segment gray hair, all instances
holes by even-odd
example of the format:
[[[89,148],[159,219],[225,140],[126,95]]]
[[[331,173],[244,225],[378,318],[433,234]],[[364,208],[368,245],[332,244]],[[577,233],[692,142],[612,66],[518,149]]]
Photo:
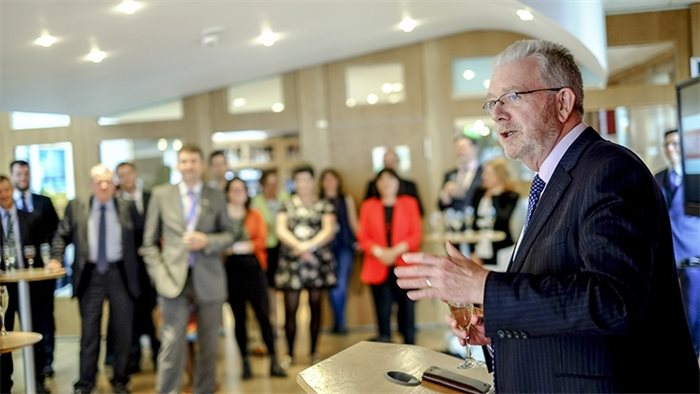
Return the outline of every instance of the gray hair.
[[[494,66],[497,67],[519,61],[529,57],[535,59],[539,65],[539,77],[548,83],[550,87],[567,87],[573,90],[575,95],[574,110],[583,115],[583,104],[584,94],[581,73],[572,54],[566,47],[550,41],[542,40],[520,40],[512,44],[494,59]]]
[[[111,169],[105,165],[100,163],[98,163],[92,167],[90,171],[90,175],[93,180],[98,177],[101,176],[106,175],[110,177],[111,178],[113,177],[113,173]]]

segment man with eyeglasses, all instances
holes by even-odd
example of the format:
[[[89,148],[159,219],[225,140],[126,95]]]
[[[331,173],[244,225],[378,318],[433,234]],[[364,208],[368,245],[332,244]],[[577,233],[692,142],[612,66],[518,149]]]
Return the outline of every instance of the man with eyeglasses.
[[[700,355],[700,217],[686,215],[684,208],[684,186],[682,180],[680,137],[677,129],[665,131],[663,143],[664,153],[669,167],[657,173],[655,178],[665,197],[670,218],[675,256],[684,304],[696,356]]]
[[[395,269],[400,287],[412,289],[407,295],[412,299],[432,298],[483,305],[483,318],[474,317],[468,334],[451,325],[455,334],[472,345],[486,345],[493,353],[494,380],[497,392],[700,392],[700,375],[685,318],[673,256],[671,229],[664,199],[646,165],[632,151],[602,139],[596,131],[583,123],[583,90],[581,74],[569,50],[558,44],[541,40],[517,41],[497,57],[489,89],[490,98],[483,107],[496,123],[498,137],[508,157],[519,160],[535,172],[526,220],[507,272],[490,272],[447,245],[448,258],[409,253],[402,257],[409,265]]]

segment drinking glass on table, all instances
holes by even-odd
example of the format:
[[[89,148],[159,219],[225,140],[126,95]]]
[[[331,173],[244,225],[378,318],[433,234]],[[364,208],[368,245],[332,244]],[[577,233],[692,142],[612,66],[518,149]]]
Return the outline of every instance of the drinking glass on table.
[[[40,246],[40,255],[42,259],[45,269],[48,267],[51,256],[50,257],[51,245],[48,243],[42,243]]]
[[[465,347],[466,353],[464,363],[458,366],[459,369],[466,369],[484,365],[484,363],[477,360],[472,357],[469,343],[471,322],[472,315],[477,313],[476,309],[473,304],[463,303],[449,301],[447,302],[453,317],[455,320],[459,329],[464,330],[467,334]]]
[[[34,259],[36,256],[36,249],[34,245],[25,245],[23,248],[23,254],[27,261],[29,269],[33,269]]]
[[[3,254],[6,265],[6,270],[9,272],[15,269],[16,267],[15,263],[16,259],[16,251],[14,245],[4,245],[3,250]]]

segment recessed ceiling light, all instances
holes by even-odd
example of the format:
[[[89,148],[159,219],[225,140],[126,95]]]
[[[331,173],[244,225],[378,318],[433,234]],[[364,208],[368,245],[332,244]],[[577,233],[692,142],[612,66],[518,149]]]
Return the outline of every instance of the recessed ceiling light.
[[[528,10],[526,9],[520,9],[516,11],[516,13],[521,20],[526,21],[530,21],[534,19],[534,15]]]
[[[285,108],[285,106],[283,103],[277,102],[271,106],[272,111],[276,113],[282,112]]]
[[[35,40],[35,43],[40,46],[48,48],[58,41],[58,39],[54,36],[50,35],[47,31],[44,31],[40,37]]]
[[[388,96],[388,101],[393,104],[397,103],[401,101],[401,96],[398,94],[392,94]]]
[[[393,88],[392,84],[387,82],[388,83],[383,83],[381,88],[382,92],[387,94],[392,93],[393,89]]]
[[[350,108],[352,108],[356,106],[356,100],[352,98],[347,98],[346,101],[346,106]]]
[[[132,15],[133,14],[142,7],[142,4],[134,0],[124,0],[116,7],[118,11],[128,15]]]
[[[413,19],[409,17],[405,17],[399,24],[399,29],[405,32],[412,32],[418,23]]]
[[[483,82],[483,86],[487,89],[489,88],[490,84],[490,79],[485,79]]]
[[[473,70],[469,69],[468,69],[464,71],[462,75],[465,80],[471,80],[475,77],[475,73]]]
[[[395,82],[397,83],[392,84],[392,88],[393,92],[399,92],[403,90],[403,84],[399,82]]]
[[[165,139],[164,138],[160,138],[157,143],[157,147],[159,151],[164,151],[166,150],[168,145],[168,141]]]
[[[107,56],[106,52],[103,51],[96,47],[94,47],[86,57],[87,60],[90,61],[94,63],[99,63],[103,61],[106,57]]]
[[[265,30],[259,37],[258,35],[257,41],[263,45],[264,46],[269,47],[275,44],[276,42],[279,38],[279,34],[276,33],[270,30]]]
[[[247,104],[247,100],[246,99],[242,97],[237,97],[239,98],[235,98],[232,103],[235,108],[239,108],[244,106]]]
[[[178,151],[180,151],[183,145],[182,141],[179,139],[175,139],[172,144],[172,146],[173,150]]]
[[[368,93],[366,100],[368,104],[373,105],[377,103],[378,101],[378,97],[376,94],[372,93],[370,93],[369,95]]]

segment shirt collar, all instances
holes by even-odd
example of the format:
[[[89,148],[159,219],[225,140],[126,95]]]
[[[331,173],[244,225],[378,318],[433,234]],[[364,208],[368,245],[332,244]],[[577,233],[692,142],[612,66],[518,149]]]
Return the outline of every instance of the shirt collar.
[[[561,159],[568,149],[573,143],[583,132],[588,126],[583,123],[579,123],[566,135],[558,142],[547,157],[543,162],[538,172],[539,177],[546,183],[549,183],[552,176]]]
[[[99,208],[104,204],[101,202],[93,197],[91,202],[92,206],[92,210],[99,210]],[[110,198],[106,203],[104,203],[105,206],[107,211],[114,209],[114,198]]]
[[[179,191],[181,196],[184,197],[186,196],[190,189],[188,187],[184,182],[180,182],[178,185]],[[195,194],[199,196],[201,194],[202,186],[203,188],[203,184],[200,180],[192,189],[193,190]]]
[[[29,191],[29,190],[23,192],[16,188],[13,191],[13,199],[16,200],[20,199],[23,196],[27,196],[25,197],[29,198],[31,194]]]
[[[12,217],[16,217],[17,215],[16,213],[17,209],[15,204],[13,204],[11,208],[8,210],[3,209],[5,208],[0,207],[0,218],[4,218],[6,212],[10,212],[10,216]]]

